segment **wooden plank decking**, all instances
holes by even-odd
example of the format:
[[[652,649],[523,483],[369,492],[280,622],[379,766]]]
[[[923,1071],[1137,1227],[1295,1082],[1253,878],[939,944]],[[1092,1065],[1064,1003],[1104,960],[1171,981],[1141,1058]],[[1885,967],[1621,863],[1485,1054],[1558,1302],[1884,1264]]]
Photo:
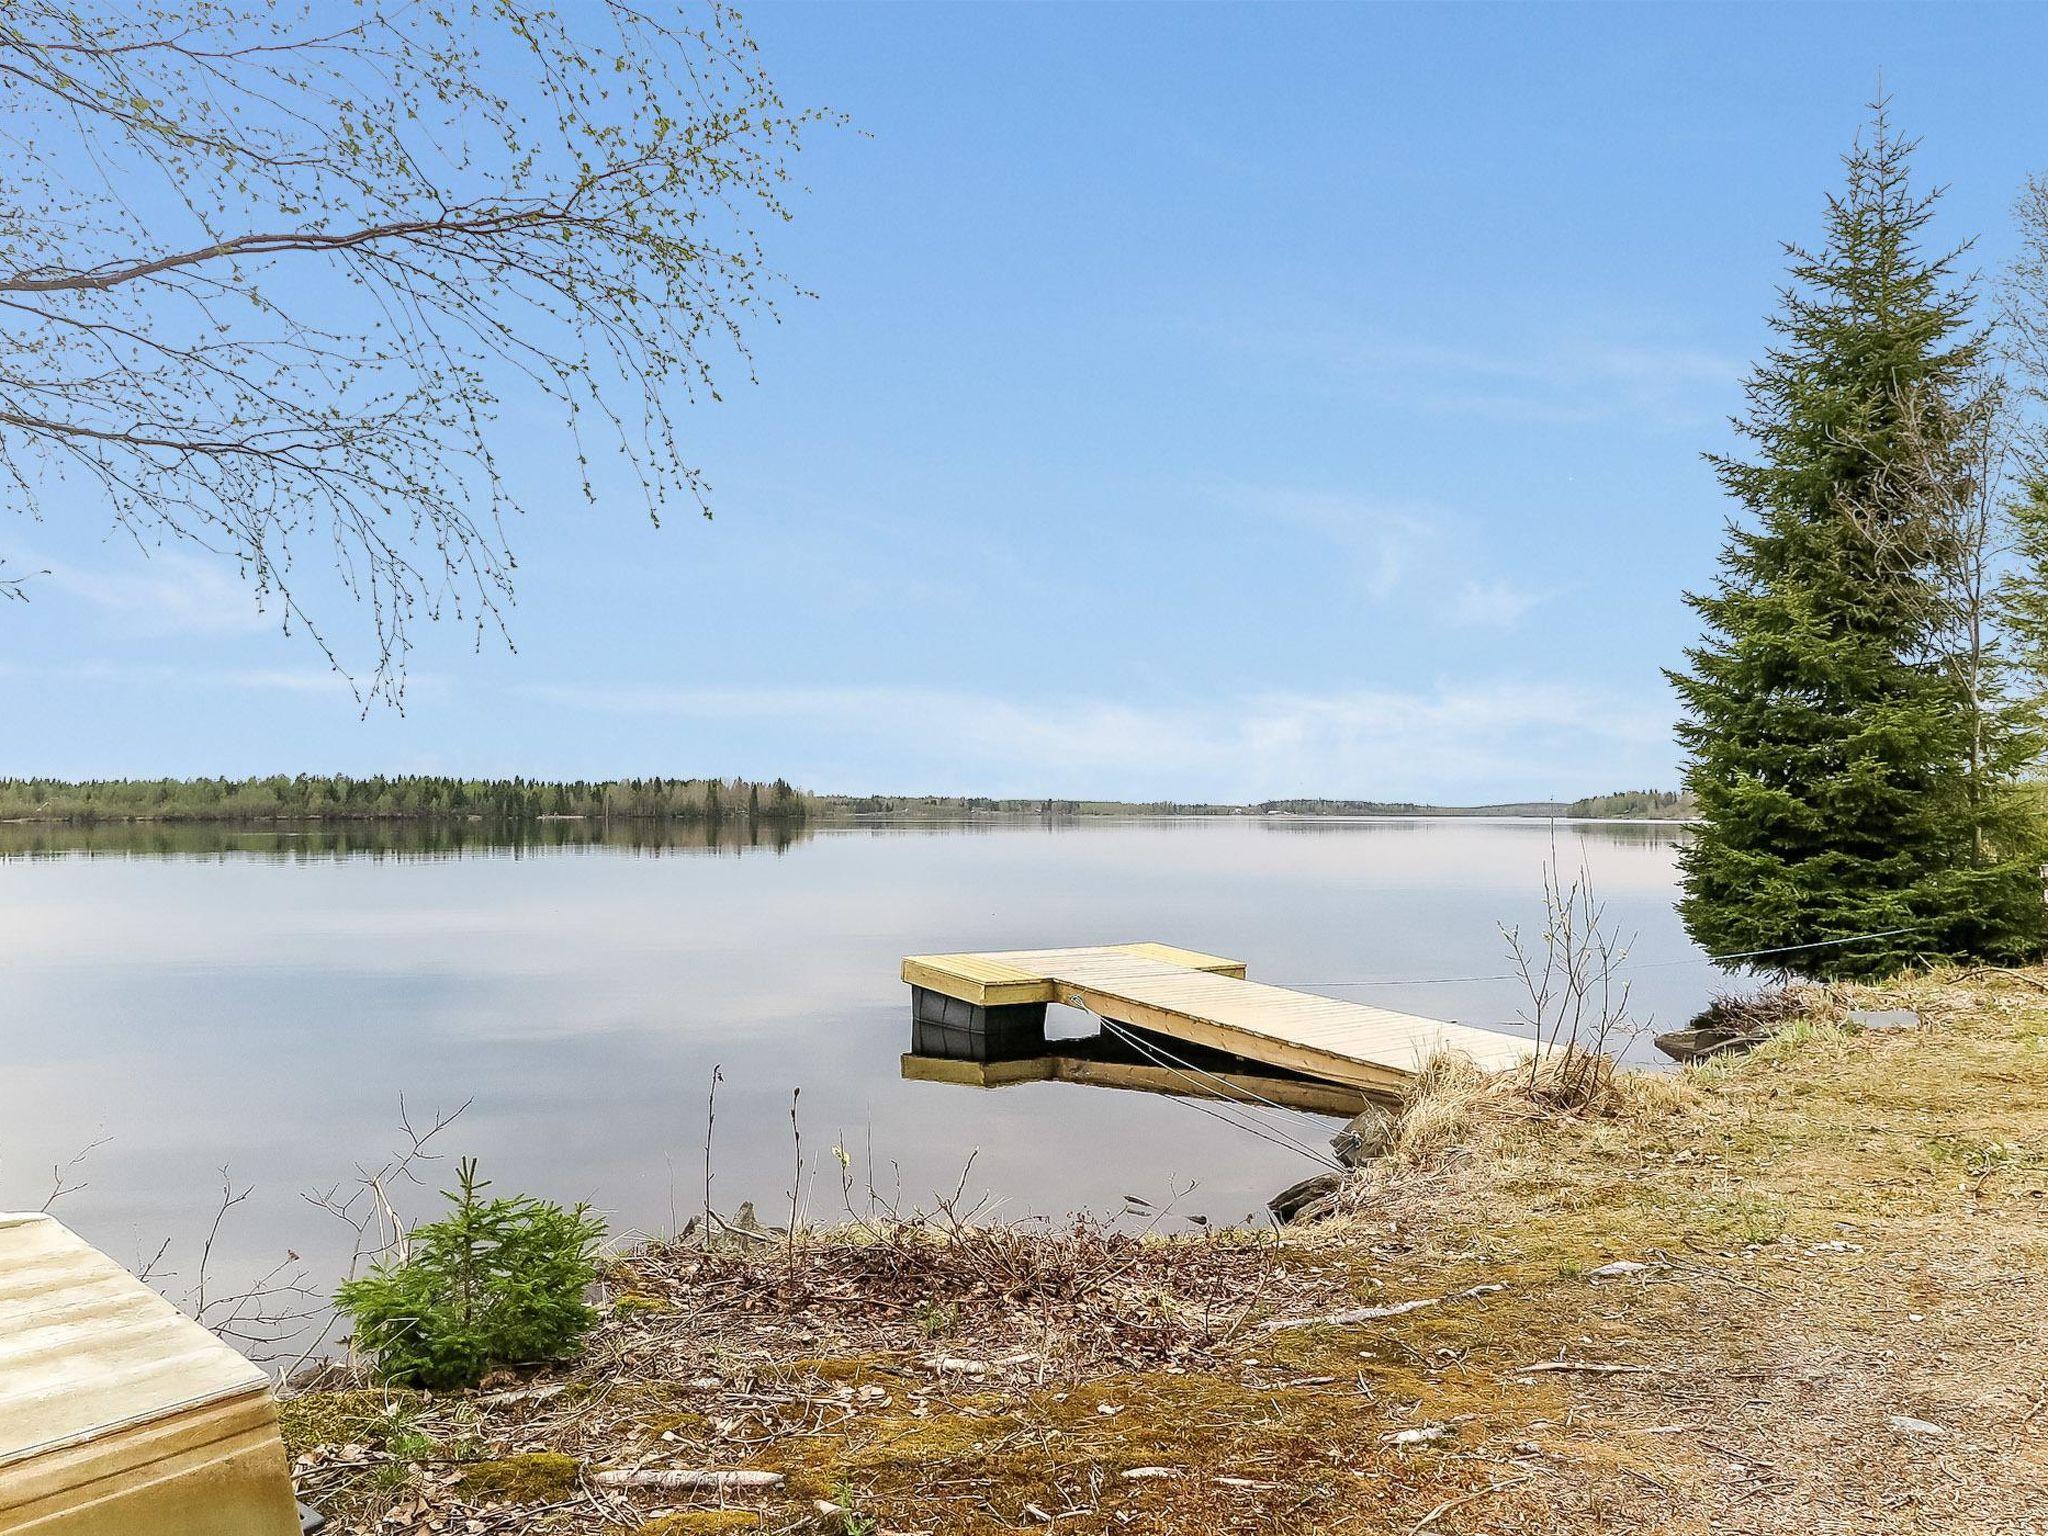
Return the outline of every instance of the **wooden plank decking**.
[[[1244,963],[1151,942],[1061,949],[909,957],[901,973],[907,983],[985,1007],[1052,1002],[1082,1007],[1110,1020],[1380,1095],[1398,1093],[1439,1050],[1459,1050],[1487,1070],[1506,1068],[1530,1059],[1530,1044],[1491,1031],[1248,981]]]

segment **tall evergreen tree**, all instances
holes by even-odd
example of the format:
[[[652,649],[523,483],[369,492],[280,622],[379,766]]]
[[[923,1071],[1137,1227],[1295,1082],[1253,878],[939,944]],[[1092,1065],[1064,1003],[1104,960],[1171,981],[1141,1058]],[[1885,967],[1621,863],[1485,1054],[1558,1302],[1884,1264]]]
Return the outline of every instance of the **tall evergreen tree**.
[[[2037,949],[2044,920],[2033,847],[2012,810],[2011,782],[2021,765],[2014,739],[1994,734],[1989,757],[1967,687],[1946,653],[1955,532],[1947,510],[1970,502],[1968,432],[1984,342],[1970,327],[1971,292],[1954,274],[1955,255],[1927,256],[1918,244],[1938,195],[1915,195],[1908,180],[1912,145],[1893,133],[1882,106],[1845,160],[1846,186],[1827,200],[1825,240],[1816,252],[1789,246],[1791,282],[1771,323],[1779,339],[1746,385],[1747,414],[1736,423],[1754,457],[1713,457],[1717,477],[1748,517],[1731,522],[1715,588],[1688,598],[1710,631],[1672,679],[1687,712],[1677,731],[1690,756],[1686,783],[1699,804],[1700,834],[1684,851],[1682,915],[1694,939],[1715,953],[1787,948],[1903,928],[1894,937],[1786,954],[1780,963],[1818,975],[1880,974],[1927,953],[2011,958]]]

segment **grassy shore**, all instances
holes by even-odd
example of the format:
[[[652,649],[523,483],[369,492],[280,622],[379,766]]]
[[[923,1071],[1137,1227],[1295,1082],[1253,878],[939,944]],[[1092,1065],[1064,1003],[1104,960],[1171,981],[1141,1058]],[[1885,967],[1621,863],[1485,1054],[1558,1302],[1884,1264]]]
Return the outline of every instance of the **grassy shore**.
[[[1412,1109],[1395,1152],[1356,1180],[1346,1215],[1297,1231],[1138,1238],[1088,1226],[1030,1231],[897,1225],[746,1243],[750,1251],[654,1249],[618,1263],[604,1322],[575,1366],[440,1398],[363,1388],[311,1393],[285,1407],[303,1485],[345,1531],[718,1531],[981,1532],[1044,1526],[1086,1532],[2037,1532],[2048,1528],[2048,972],[1937,973],[1876,991],[1816,993],[1811,1016],[1753,1055],[1621,1085],[1598,1115],[1560,1115],[1515,1088],[1449,1072]],[[1920,1030],[1861,1034],[1842,1027],[1847,1003],[1917,1008]],[[761,1475],[756,1486],[678,1488],[670,1473],[738,1469]]]

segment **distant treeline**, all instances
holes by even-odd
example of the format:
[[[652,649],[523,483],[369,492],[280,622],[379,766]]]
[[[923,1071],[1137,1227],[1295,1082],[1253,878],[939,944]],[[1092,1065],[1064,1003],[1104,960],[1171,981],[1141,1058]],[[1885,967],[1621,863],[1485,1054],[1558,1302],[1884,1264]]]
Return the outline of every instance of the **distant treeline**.
[[[1243,806],[1162,801],[1146,802],[1065,799],[1050,797],[998,797],[918,795],[814,796],[814,804],[823,812],[857,816],[952,817],[977,814],[1067,816],[1108,815],[1139,816],[1228,815],[1244,813]]]
[[[953,817],[979,814],[1060,817],[1099,815],[1132,816],[1217,816],[1280,815],[1350,817],[1494,816],[1501,817],[1648,818],[1686,819],[1693,813],[1690,800],[1681,794],[1659,791],[1625,791],[1567,802],[1553,801],[1511,802],[1472,806],[1318,798],[1271,800],[1249,805],[1233,804],[917,795],[816,797],[814,803],[821,812],[832,815],[916,817]]]
[[[470,819],[507,824],[573,817],[595,822],[643,820],[691,823],[802,822],[847,817],[942,818],[981,815],[1064,817],[1111,816],[1493,816],[1684,819],[1693,813],[1689,799],[1666,791],[1625,791],[1568,802],[1517,802],[1465,807],[1339,799],[1275,799],[1254,805],[958,796],[817,796],[795,789],[786,781],[659,777],[607,781],[456,778],[430,775],[368,776],[275,775],[270,777],[134,780],[0,779],[0,821],[91,823],[129,821],[240,822]]]
[[[1691,819],[1695,814],[1695,806],[1690,796],[1682,793],[1651,790],[1631,790],[1590,797],[1571,802],[1565,813],[1572,817],[1614,819],[1634,818]]]
[[[467,779],[429,775],[353,777],[279,775],[261,778],[63,781],[52,779],[0,779],[0,819],[85,823],[135,820],[232,822],[471,818],[510,824],[563,816],[602,820],[648,819],[686,822],[805,821],[816,802],[781,779],[766,783],[739,779],[659,778],[558,782],[523,779]]]
[[[1517,802],[1472,806],[1446,806],[1409,802],[1384,802],[1325,799],[1289,799],[1263,802],[1249,809],[1270,814],[1344,816],[1357,817],[1462,816],[1503,816],[1548,817],[1569,814],[1563,802]]]

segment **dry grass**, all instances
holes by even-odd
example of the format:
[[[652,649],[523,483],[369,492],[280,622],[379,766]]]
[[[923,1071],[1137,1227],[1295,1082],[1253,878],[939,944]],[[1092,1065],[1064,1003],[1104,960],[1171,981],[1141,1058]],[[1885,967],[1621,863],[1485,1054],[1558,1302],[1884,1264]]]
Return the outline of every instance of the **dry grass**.
[[[1488,1075],[1459,1053],[1441,1053],[1426,1063],[1395,1114],[1387,1143],[1386,1165],[1395,1168],[1435,1168],[1447,1159],[1496,1162],[1514,1154],[1520,1142],[1552,1140],[1567,1125],[1651,1123],[1692,1112],[1702,1100],[1697,1084],[1685,1074],[1620,1071],[1610,1059],[1562,1051],[1541,1058],[1526,1070]]]
[[[618,1306],[577,1368],[491,1396],[321,1394],[287,1406],[292,1442],[345,1532],[398,1529],[389,1516],[479,1531],[763,1529],[985,1532],[1055,1523],[1059,1531],[1356,1533],[2042,1532],[2048,1522],[2048,973],[1945,972],[1884,989],[1840,989],[1756,1053],[1661,1077],[1613,1076],[1583,1111],[1561,1110],[1538,1083],[1489,1081],[1453,1060],[1433,1065],[1397,1127],[1394,1152],[1358,1181],[1344,1217],[1277,1236],[1136,1242],[1085,1229],[970,1236],[927,1229],[803,1243],[793,1274],[782,1257],[659,1252],[626,1261]],[[771,1469],[786,1480],[767,1492],[651,1493],[597,1484],[598,1467]],[[552,1455],[545,1497],[498,1504],[463,1493],[465,1467]],[[1927,1022],[1919,1032],[1858,1035],[1841,1026],[1847,1006],[1910,1006]],[[1258,1323],[1405,1302],[1432,1303],[1396,1314],[1267,1332]]]
[[[1723,1032],[1732,1035],[1766,1037],[1795,1022],[1834,1018],[1838,1023],[1845,1010],[1834,988],[1804,985],[1777,988],[1746,994],[1724,994],[1715,998],[1689,1025],[1690,1029]]]

